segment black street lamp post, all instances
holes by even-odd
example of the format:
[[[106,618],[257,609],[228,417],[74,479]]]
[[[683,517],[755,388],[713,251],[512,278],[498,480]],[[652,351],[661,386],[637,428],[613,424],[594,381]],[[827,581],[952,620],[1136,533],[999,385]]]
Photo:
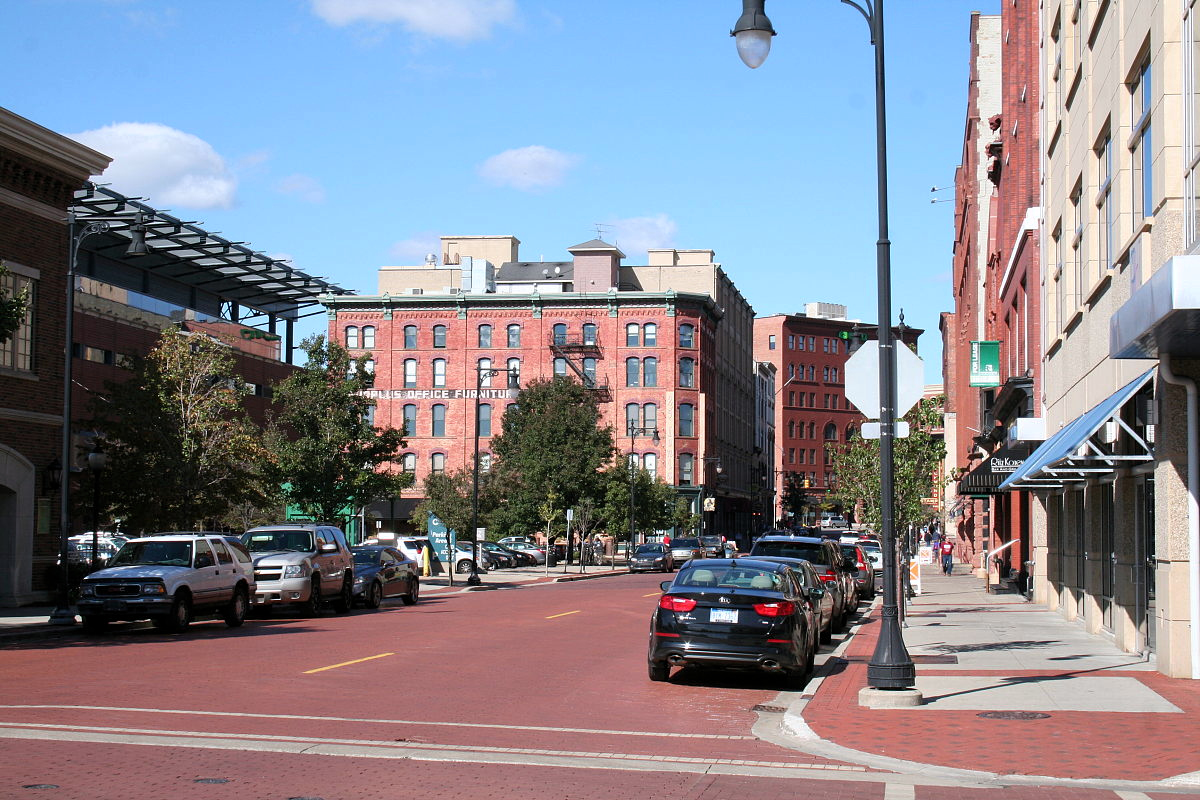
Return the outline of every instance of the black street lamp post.
[[[627,461],[630,483],[629,543],[627,547],[627,560],[631,559],[636,545],[635,502],[636,478],[641,465],[635,463],[636,455],[634,451],[637,436],[651,436],[653,444],[658,445],[660,441],[659,433],[655,427],[639,427],[630,422],[627,427],[627,434],[630,440],[630,449]]]
[[[480,445],[480,423],[481,397],[484,388],[483,384],[485,379],[500,374],[506,374],[506,391],[516,387],[519,379],[519,372],[514,368],[504,368],[486,367],[481,364],[476,364],[477,380],[475,398],[474,451],[472,516],[472,552],[471,573],[465,582],[469,585],[481,585],[481,579],[478,571],[479,551],[479,541],[478,537],[479,521]]]
[[[878,234],[877,245],[877,271],[879,368],[881,486],[881,533],[884,564],[884,597],[880,632],[876,648],[868,666],[867,684],[872,690],[911,690],[915,683],[915,667],[905,647],[898,617],[898,578],[894,523],[894,446],[896,394],[894,340],[892,329],[890,243],[888,231],[885,77],[883,0],[840,0],[859,11],[867,22],[875,52]],[[771,39],[776,34],[764,12],[765,0],[743,0],[743,12],[731,34],[735,37],[740,58],[752,69],[760,66],[769,52]]]
[[[88,454],[88,467],[92,474],[93,493],[92,510],[92,551],[90,568],[93,572],[98,569],[99,553],[98,554],[100,507],[100,475],[107,465],[107,454],[100,449],[96,450]]]

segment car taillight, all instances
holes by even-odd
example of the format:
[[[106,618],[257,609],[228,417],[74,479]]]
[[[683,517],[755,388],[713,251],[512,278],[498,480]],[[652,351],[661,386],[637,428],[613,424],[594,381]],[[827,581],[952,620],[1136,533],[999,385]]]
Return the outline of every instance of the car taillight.
[[[669,595],[665,595],[660,598],[659,607],[663,609],[675,612],[687,612],[693,610],[697,604],[695,599]]]
[[[830,569],[818,574],[823,582],[835,582],[837,578],[836,571]]]
[[[779,602],[760,603],[752,605],[754,609],[760,616],[771,617],[778,617],[789,616],[795,612],[795,604],[790,601],[781,601]]]

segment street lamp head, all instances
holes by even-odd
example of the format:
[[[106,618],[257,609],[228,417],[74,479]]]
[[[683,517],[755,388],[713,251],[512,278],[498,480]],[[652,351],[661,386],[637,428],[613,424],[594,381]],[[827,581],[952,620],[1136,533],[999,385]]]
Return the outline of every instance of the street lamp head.
[[[735,44],[740,58],[751,70],[759,67],[765,60],[770,51],[771,39],[776,33],[764,11],[765,0],[743,0],[743,12],[737,21],[730,35],[735,38]]]
[[[126,252],[126,256],[139,256],[146,255],[149,251],[145,239],[145,233],[146,229],[143,216],[140,212],[135,217],[134,222],[130,228],[131,240],[128,248]]]

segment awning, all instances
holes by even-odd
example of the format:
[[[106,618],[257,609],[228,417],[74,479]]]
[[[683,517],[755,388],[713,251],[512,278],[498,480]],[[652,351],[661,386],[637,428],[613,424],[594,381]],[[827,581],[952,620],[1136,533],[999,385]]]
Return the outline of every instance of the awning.
[[[1142,285],[1133,292],[1130,297],[1111,317],[1109,353],[1112,358],[1154,358],[1164,353],[1186,358],[1200,356],[1200,255],[1177,255],[1168,260]]]
[[[1151,368],[1084,414],[1069,423],[1041,445],[999,486],[1000,490],[1059,488],[1068,482],[1085,480],[1089,477],[1114,471],[1118,462],[1151,460],[1153,456],[1150,445],[1120,418],[1120,409],[1152,379],[1156,368]],[[1138,448],[1138,452],[1127,454],[1114,454],[1090,439],[1110,418],[1124,429]]]
[[[958,495],[981,495],[1002,493],[1006,490],[1000,488],[1003,481],[1020,468],[1026,455],[1025,450],[1005,447],[998,450],[959,479]]]

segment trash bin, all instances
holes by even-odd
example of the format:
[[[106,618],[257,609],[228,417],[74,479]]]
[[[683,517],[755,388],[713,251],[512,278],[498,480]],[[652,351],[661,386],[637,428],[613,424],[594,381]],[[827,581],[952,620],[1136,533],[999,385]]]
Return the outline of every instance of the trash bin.
[[[1022,591],[1026,598],[1031,600],[1033,595],[1033,575],[1035,562],[1031,561],[1024,561],[1022,567],[1022,571],[1020,575]]]

